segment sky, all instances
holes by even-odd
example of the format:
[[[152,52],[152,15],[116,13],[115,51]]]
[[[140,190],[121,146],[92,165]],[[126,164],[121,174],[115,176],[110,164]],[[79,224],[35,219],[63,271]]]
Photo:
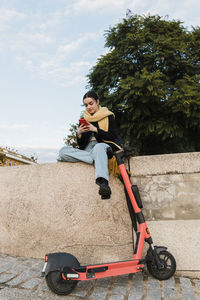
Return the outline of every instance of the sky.
[[[130,9],[132,14],[147,15],[159,15],[169,20],[181,20],[189,29],[193,26],[200,26],[200,20],[199,16],[200,6],[200,0],[142,0],[39,0],[0,0],[0,146],[6,146],[28,156],[35,155],[40,163],[56,162],[58,151],[64,144],[63,140],[69,133],[70,124],[76,123],[83,109],[82,99],[87,90],[87,76],[99,57],[109,50],[104,47],[105,41],[105,31],[122,21],[126,16],[126,10]]]

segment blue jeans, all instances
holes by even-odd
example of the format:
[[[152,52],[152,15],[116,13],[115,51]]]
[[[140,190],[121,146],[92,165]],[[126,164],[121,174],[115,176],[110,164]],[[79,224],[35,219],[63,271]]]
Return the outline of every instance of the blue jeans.
[[[69,162],[77,162],[81,161],[89,164],[93,164],[94,162],[95,168],[95,179],[102,177],[106,179],[107,180],[109,180],[108,164],[107,149],[110,146],[105,143],[98,143],[95,141],[93,141],[88,144],[84,150],[79,150],[81,149],[74,148],[71,146],[65,146],[60,149],[59,154],[58,161]]]

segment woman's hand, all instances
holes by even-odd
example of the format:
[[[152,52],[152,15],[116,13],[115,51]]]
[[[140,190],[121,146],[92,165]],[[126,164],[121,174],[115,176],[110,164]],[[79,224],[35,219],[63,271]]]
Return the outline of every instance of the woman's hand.
[[[81,138],[82,134],[82,133],[90,131],[95,132],[97,133],[98,131],[97,127],[96,127],[90,123],[88,122],[89,125],[85,125],[83,124],[79,127],[77,132],[78,138]]]
[[[77,131],[77,134],[78,138],[81,138],[82,134],[83,133],[88,131],[88,126],[87,126],[83,124],[81,125],[80,126]]]
[[[96,126],[95,128],[95,126],[88,122],[89,126],[88,127],[89,130],[88,131],[96,132],[97,134],[98,130]]]

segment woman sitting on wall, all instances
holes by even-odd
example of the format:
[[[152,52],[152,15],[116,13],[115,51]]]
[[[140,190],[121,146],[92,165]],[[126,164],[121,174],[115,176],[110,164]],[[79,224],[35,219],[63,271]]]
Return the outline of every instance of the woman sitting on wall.
[[[109,152],[112,152],[111,148],[115,151],[121,147],[121,141],[117,133],[115,122],[114,114],[105,107],[101,107],[99,104],[99,97],[94,91],[90,91],[85,94],[83,98],[83,102],[85,107],[84,118],[87,122],[87,124],[80,124],[77,133],[77,141],[79,148],[74,148],[70,146],[64,146],[59,152],[59,156],[58,161],[75,162],[82,161],[91,164],[94,162],[95,168],[95,174],[96,184],[99,185],[99,193],[102,199],[109,199],[111,194],[111,190],[108,184],[109,177],[108,166],[108,160]]]

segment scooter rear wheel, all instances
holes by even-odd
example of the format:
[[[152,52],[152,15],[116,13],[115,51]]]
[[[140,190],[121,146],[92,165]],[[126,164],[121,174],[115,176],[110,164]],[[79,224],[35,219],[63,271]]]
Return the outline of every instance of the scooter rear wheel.
[[[47,284],[50,289],[50,290],[59,295],[66,295],[70,293],[74,289],[78,282],[79,281],[71,280],[64,280],[62,277],[62,273],[58,271],[51,271],[53,272],[49,272],[45,279]]]
[[[158,269],[155,261],[154,260],[148,261],[147,262],[147,267],[150,274],[157,279],[162,280],[166,280],[173,276],[176,270],[176,263],[175,259],[171,253],[167,251],[161,251],[158,255],[161,262],[164,266],[164,268],[160,270]]]

